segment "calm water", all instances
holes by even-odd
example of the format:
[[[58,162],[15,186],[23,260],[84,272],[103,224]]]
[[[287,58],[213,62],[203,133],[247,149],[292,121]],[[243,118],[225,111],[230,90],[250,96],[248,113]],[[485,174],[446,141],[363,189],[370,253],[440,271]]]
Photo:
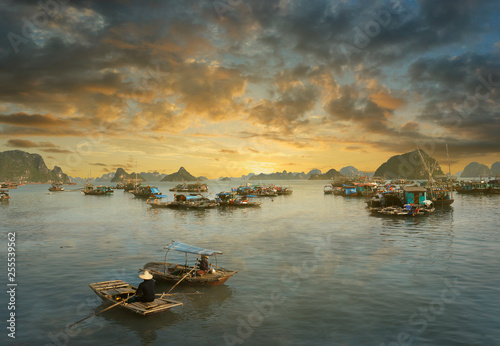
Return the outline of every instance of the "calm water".
[[[118,189],[113,196],[85,196],[76,191],[48,194],[48,185],[23,186],[11,192],[12,202],[0,205],[3,240],[8,232],[16,232],[17,295],[16,300],[16,340],[9,339],[5,327],[0,338],[16,345],[120,345],[221,345],[228,344],[311,345],[498,345],[500,340],[500,233],[498,229],[500,196],[457,196],[453,207],[426,218],[386,218],[369,216],[363,200],[322,195],[324,182],[285,182],[295,189],[293,195],[264,200],[261,209],[189,211],[153,210],[144,202]],[[202,289],[203,295],[182,297],[184,305],[157,316],[144,318],[117,307],[68,330],[67,325],[105,307],[87,285],[92,282],[119,279],[138,285],[137,270],[147,262],[164,260],[163,246],[172,240],[224,251],[218,265],[240,271],[223,286]],[[210,184],[211,192],[218,192],[240,184],[236,181]],[[6,242],[2,241],[2,282],[6,283],[7,254]],[[2,321],[8,319],[7,296],[4,292],[1,296]],[[168,189],[174,183],[157,183],[162,191],[172,197]],[[167,291],[171,286],[157,283],[157,292]],[[175,291],[194,292],[191,287]]]

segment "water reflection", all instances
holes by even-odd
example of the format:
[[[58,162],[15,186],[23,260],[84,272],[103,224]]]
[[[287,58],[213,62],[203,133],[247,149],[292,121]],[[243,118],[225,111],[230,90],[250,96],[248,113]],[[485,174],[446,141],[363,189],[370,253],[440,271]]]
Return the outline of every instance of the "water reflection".
[[[126,329],[135,333],[141,341],[141,345],[150,345],[158,339],[158,332],[173,326],[182,320],[183,307],[175,307],[163,313],[147,317],[141,316],[132,312],[119,307],[117,307],[105,312],[100,316],[112,324],[118,324]],[[95,310],[99,311],[109,306],[104,304]]]
[[[439,209],[429,216],[421,217],[381,217],[381,227],[379,234],[386,237],[386,241],[396,242],[396,246],[403,249],[400,258],[401,263],[408,265],[417,269],[422,268],[429,269],[429,266],[438,264],[442,266],[448,267],[453,257],[454,249],[454,214],[452,206],[451,208]]]
[[[103,313],[100,318],[104,318],[109,324],[117,324],[126,329],[135,333],[141,341],[140,344],[145,345],[150,345],[158,339],[158,334],[163,333],[167,329],[194,320],[210,322],[212,319],[216,319],[223,315],[226,304],[226,300],[232,296],[232,291],[230,287],[225,285],[210,287],[190,287],[178,286],[174,289],[176,293],[189,293],[185,295],[180,294],[170,298],[182,302],[183,306],[173,308],[170,310],[160,314],[148,317],[141,316],[120,307],[117,307]],[[171,289],[172,285],[167,284],[157,281],[156,290],[158,293],[167,292]],[[110,305],[104,303],[94,309],[96,313]],[[203,294],[192,294],[200,291]],[[174,338],[180,338],[177,334]]]

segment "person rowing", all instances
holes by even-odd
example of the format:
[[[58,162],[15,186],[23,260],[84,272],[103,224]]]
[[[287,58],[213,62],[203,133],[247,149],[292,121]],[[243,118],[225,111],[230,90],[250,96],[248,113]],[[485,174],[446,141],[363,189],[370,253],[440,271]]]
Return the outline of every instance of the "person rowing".
[[[141,283],[140,283],[133,298],[129,300],[130,303],[135,302],[153,302],[155,299],[155,280],[153,280],[153,275],[150,274],[148,270],[145,270],[144,273],[139,275],[139,278],[145,280]]]

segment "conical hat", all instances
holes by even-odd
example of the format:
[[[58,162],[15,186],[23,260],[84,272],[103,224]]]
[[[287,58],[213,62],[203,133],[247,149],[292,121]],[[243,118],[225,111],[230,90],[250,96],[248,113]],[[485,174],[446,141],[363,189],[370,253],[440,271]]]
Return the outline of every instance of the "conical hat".
[[[144,273],[139,275],[140,278],[145,280],[149,280],[153,278],[153,275],[150,274],[149,271],[145,270]]]

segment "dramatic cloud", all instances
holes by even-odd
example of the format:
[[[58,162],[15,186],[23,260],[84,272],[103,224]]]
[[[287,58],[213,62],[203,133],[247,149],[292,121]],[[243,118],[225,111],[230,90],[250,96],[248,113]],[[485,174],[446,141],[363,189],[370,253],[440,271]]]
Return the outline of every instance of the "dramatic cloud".
[[[424,144],[436,148],[445,143],[460,149],[461,156],[498,155],[500,66],[499,31],[500,2],[492,0],[477,2],[468,0],[364,1],[295,0],[211,1],[90,1],[58,2],[58,6],[48,9],[33,1],[11,1],[0,13],[0,95],[0,133],[5,139],[5,148],[31,148],[56,153],[76,153],[80,142],[91,141],[93,156],[83,162],[114,162],[116,152],[120,153],[120,162],[127,162],[129,153],[146,153],[151,163],[166,152],[177,161],[204,155],[211,162],[219,153],[252,155],[252,160],[266,160],[270,150],[289,158],[316,155],[310,163],[323,162],[325,157],[358,152],[368,159],[371,151],[398,153]],[[37,14],[48,12],[43,22]],[[203,153],[193,148],[207,148]]]
[[[9,139],[6,144],[6,146],[18,148],[58,148],[58,146],[50,142],[39,142],[37,143],[29,140],[17,139]]]
[[[38,145],[39,144],[29,140],[15,139],[11,139],[7,141],[6,145],[10,147],[19,148],[32,148],[40,146]]]

